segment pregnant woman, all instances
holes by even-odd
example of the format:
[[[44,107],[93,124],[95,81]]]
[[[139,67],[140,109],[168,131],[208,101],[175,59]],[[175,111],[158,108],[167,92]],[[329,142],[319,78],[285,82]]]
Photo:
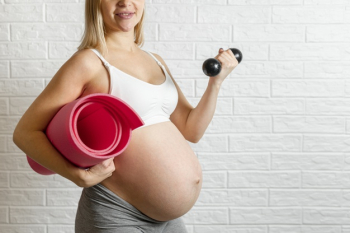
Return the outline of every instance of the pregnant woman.
[[[213,117],[220,85],[238,63],[230,49],[225,52],[222,48],[216,57],[222,64],[221,73],[214,77],[209,77],[208,86],[196,109],[190,105],[176,83],[163,59],[158,55],[140,49],[143,43],[143,31],[145,0],[86,0],[85,31],[82,42],[78,50],[58,71],[44,90],[35,100],[22,117],[14,131],[13,138],[16,145],[35,161],[84,188],[79,201],[74,230],[78,233],[129,233],[150,232],[183,233],[186,229],[181,216],[188,212],[196,202],[202,186],[202,173],[200,164],[187,141],[195,143],[200,140]],[[131,106],[142,118],[145,125],[133,130],[129,145],[123,153],[113,159],[109,159],[86,170],[78,168],[65,159],[50,143],[43,132],[52,118],[62,106],[76,99],[94,93],[106,93],[119,97]]]

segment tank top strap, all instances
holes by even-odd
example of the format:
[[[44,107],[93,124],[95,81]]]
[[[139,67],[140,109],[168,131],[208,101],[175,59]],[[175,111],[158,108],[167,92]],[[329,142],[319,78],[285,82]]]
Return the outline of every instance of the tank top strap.
[[[163,64],[159,61],[158,60],[154,55],[149,52],[144,50],[146,52],[151,55],[158,64],[160,66],[163,68],[164,68]]]
[[[91,49],[102,61],[105,67],[109,67],[110,65],[103,57],[98,50],[94,49]]]

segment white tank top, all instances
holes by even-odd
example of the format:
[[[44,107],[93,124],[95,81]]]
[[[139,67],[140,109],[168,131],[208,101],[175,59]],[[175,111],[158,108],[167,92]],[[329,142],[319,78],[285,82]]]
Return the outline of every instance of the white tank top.
[[[170,116],[177,106],[178,98],[178,93],[175,85],[173,81],[162,64],[150,52],[144,51],[152,56],[164,72],[166,78],[162,84],[157,85],[146,82],[132,76],[124,72],[109,64],[96,49],[91,49],[102,61],[109,73],[110,77],[110,85],[109,94],[113,95],[121,99],[131,106],[138,114],[141,117],[145,124],[139,128],[158,123],[168,121],[170,121]],[[137,69],[137,64],[135,64],[135,69]]]

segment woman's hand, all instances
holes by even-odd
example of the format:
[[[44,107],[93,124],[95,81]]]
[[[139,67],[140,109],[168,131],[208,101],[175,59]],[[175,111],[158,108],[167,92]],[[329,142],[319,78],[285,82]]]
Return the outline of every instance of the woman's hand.
[[[113,161],[114,157],[109,159],[105,160],[102,162],[93,166],[88,169],[79,169],[79,171],[76,182],[75,183],[80,187],[85,187],[85,188],[93,186],[101,182],[112,175],[113,171],[115,170],[115,166]]]
[[[219,49],[219,53],[215,58],[220,61],[222,68],[221,67],[221,72],[217,75],[213,77],[210,77],[211,81],[212,81],[216,84],[221,85],[221,84],[224,80],[233,70],[238,64],[238,62],[232,51],[229,49],[225,51],[221,48]]]

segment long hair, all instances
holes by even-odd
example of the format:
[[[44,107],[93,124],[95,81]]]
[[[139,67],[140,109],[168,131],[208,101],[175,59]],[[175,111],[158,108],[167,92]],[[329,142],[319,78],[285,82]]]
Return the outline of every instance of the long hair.
[[[93,48],[97,49],[104,55],[109,52],[106,45],[105,36],[106,32],[102,16],[101,9],[101,0],[97,1],[98,0],[85,0],[85,28],[84,33],[81,40],[81,44],[79,45],[78,50],[89,48]],[[139,23],[135,26],[134,31],[134,42],[140,47],[142,47],[144,43],[144,26],[143,28],[145,15],[145,9]]]

